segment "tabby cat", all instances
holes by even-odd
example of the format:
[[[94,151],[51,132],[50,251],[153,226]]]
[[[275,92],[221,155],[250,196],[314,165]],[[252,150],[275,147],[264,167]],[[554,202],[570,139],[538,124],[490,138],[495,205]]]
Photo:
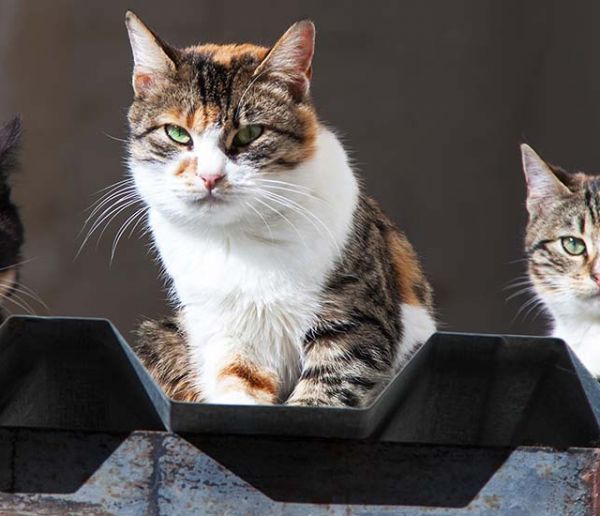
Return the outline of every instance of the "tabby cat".
[[[579,173],[569,173],[546,163],[527,145],[522,145],[522,159],[528,188],[527,207],[529,215],[526,237],[526,248],[529,278],[537,295],[553,318],[553,336],[560,338],[569,344],[583,364],[596,376],[600,376],[600,177]]]
[[[159,381],[180,399],[228,404],[268,404],[284,402],[295,405],[365,406],[435,329],[431,291],[412,246],[375,203],[361,192],[345,151],[334,133],[320,123],[309,95],[315,28],[309,20],[296,23],[270,49],[250,44],[202,45],[179,49],[165,43],[130,12],[125,19],[134,58],[133,87],[135,95],[130,111],[129,165],[137,190],[149,209],[149,227],[180,311],[180,322],[165,326],[146,324],[137,350]]]
[[[16,165],[16,154],[21,132],[20,119],[16,118],[0,128],[0,299],[3,300],[14,294],[17,287],[21,257],[21,249],[24,237],[24,233],[18,210],[11,200],[10,176]],[[0,320],[4,318],[4,312],[0,312]],[[15,304],[19,305],[19,302],[15,300]]]

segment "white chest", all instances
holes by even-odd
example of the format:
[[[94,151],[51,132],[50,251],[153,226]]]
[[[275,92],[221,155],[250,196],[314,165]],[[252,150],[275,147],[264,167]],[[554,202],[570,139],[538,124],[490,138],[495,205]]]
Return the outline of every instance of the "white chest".
[[[590,371],[595,376],[600,376],[600,322],[581,320],[574,318],[566,324],[557,322],[554,329],[553,336],[560,338],[569,344],[580,360]]]
[[[297,245],[284,246],[254,242],[240,235],[198,238],[179,233],[171,227],[166,228],[155,214],[152,226],[166,271],[173,281],[175,298],[183,310],[185,324],[195,362],[201,368],[213,369],[226,358],[236,355],[274,371],[284,382],[283,391],[289,390],[298,377],[302,364],[302,342],[318,311],[320,292],[333,262],[330,249],[305,248]]]

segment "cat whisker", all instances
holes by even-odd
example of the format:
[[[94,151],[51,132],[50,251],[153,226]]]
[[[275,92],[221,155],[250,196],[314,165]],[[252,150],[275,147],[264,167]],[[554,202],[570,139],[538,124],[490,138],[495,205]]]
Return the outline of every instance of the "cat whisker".
[[[124,186],[122,185],[117,189],[109,192],[103,196],[97,201],[91,204],[85,211],[92,210],[86,220],[87,223],[94,215],[98,211],[106,204],[116,197],[123,194],[130,193],[135,191],[135,186],[131,185]]]
[[[534,292],[534,291],[532,286],[528,286],[528,287],[520,289],[514,293],[505,298],[505,301],[509,301],[515,298],[525,294]]]
[[[139,217],[144,215],[147,210],[147,206],[143,206],[143,207],[139,209],[125,221],[117,232],[113,240],[113,244],[111,249],[110,264],[113,262],[116,251],[119,241],[130,225]]]
[[[511,323],[511,324],[515,322],[524,311],[529,308],[536,305],[542,305],[542,301],[538,298],[534,296],[523,304],[517,312]],[[529,310],[522,319],[525,320],[528,314],[529,314]]]
[[[100,190],[93,194],[93,196],[99,196],[99,198],[93,202],[83,211],[88,211],[92,209],[96,205],[116,191],[120,189],[127,188],[134,186],[132,179],[124,179],[106,187]]]
[[[323,222],[323,221],[312,212],[305,207],[286,197],[272,192],[267,192],[263,192],[274,201],[278,199],[280,204],[284,205],[288,203],[288,207],[292,209],[307,219],[315,228],[318,232],[322,235],[315,223],[308,218],[309,216],[324,229],[333,245],[336,249],[337,253],[341,255],[341,250],[334,236],[329,229]]]
[[[39,304],[47,311],[49,311],[49,307],[47,305],[37,293],[32,289],[20,282],[16,285],[4,282],[0,282],[0,287],[5,287],[11,291],[17,292],[29,298],[33,301]]]
[[[79,238],[89,223],[95,215],[109,204],[117,198],[121,197],[125,197],[135,193],[135,189],[132,187],[127,187],[114,192],[109,192],[106,198],[102,199],[101,202],[94,207],[93,203],[88,209],[93,209],[84,222],[80,231],[77,238]]]
[[[322,199],[314,195],[307,192],[300,191],[293,189],[276,185],[267,185],[262,188],[267,190],[274,189],[282,191],[285,191],[293,193],[309,198],[322,202],[327,202]]]
[[[8,265],[0,268],[0,272],[3,271],[13,268],[19,267],[28,263],[36,259],[35,257],[27,259],[26,259],[19,262]]]
[[[260,199],[256,198],[255,200],[277,214],[291,226],[304,246],[304,247],[309,248],[305,240],[297,228],[285,215],[275,208]]]
[[[519,258],[521,259],[512,260],[507,263],[510,264],[515,264],[519,263],[528,262],[529,260],[529,258]]]
[[[106,132],[102,131],[102,132],[104,135],[105,136],[115,141],[128,144],[127,143],[129,142],[125,139],[123,139],[113,136]]]
[[[141,222],[144,220],[149,211],[149,210],[148,206],[146,208],[142,214],[134,225],[129,233],[128,238],[131,238]],[[144,232],[141,233],[144,234]]]
[[[114,211],[112,216],[110,218],[105,224],[98,237],[96,245],[98,246],[104,234],[109,227],[119,214],[120,214],[129,208],[135,206],[141,202],[138,196],[119,208],[118,210]]]
[[[97,191],[93,194],[91,195],[97,195],[108,190],[116,188],[120,185],[127,183],[132,183],[133,185],[134,181],[133,177],[127,177],[116,182],[101,189]]]
[[[30,315],[35,315],[35,312],[33,308],[17,294],[13,292],[10,296],[4,298],[4,301],[11,303],[20,308]]]
[[[283,201],[273,196],[269,193],[263,190],[263,193],[267,199],[271,200],[282,206],[291,210],[300,215],[312,225],[319,234],[319,235],[324,236],[321,229],[317,226],[313,220],[311,219],[304,213],[300,210],[289,203]]]
[[[102,219],[106,213],[110,212],[113,208],[125,202],[127,202],[136,197],[137,197],[137,192],[134,191],[121,194],[121,196],[113,200],[114,201],[104,208],[101,214],[97,216],[96,220],[92,226],[92,227],[96,224],[102,221]],[[90,220],[86,220],[86,224],[88,224]]]
[[[98,229],[103,225],[105,225],[98,238],[98,242],[100,241],[107,228],[118,215],[128,208],[135,205],[140,202],[139,196],[135,192],[120,199],[104,210],[91,227],[78,250],[78,251],[75,257],[76,260],[89,240]]]
[[[271,241],[275,240],[270,226],[267,222],[265,218],[259,210],[258,210],[248,202],[246,202],[245,205],[256,213],[261,219],[269,232],[270,237]]]
[[[536,303],[532,304],[525,314],[524,316],[524,320],[526,320],[533,311],[533,320],[534,320],[542,313],[543,309],[543,304],[540,299],[538,303]]]
[[[291,188],[305,190],[310,192],[312,189],[308,187],[294,183],[289,182],[280,180],[276,180],[264,178],[256,178],[253,180],[263,182],[276,184],[286,186]]]

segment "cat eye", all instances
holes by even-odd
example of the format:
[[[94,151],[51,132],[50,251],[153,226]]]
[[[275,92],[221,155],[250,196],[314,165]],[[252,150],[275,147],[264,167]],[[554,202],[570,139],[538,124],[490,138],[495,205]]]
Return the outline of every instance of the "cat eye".
[[[263,132],[263,126],[256,124],[252,124],[240,128],[236,134],[233,139],[233,144],[237,147],[241,147],[245,146],[249,144],[261,136]]]
[[[576,256],[583,255],[586,251],[586,244],[582,239],[574,237],[563,237],[561,240],[562,247],[568,254]]]
[[[167,124],[165,127],[165,131],[168,137],[175,142],[182,145],[188,145],[191,143],[192,139],[189,133],[183,128],[179,126],[171,124]]]

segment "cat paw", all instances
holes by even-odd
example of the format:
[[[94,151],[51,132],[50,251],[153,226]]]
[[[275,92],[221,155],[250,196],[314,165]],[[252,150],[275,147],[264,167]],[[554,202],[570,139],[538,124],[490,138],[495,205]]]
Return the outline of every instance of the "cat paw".
[[[234,391],[215,395],[210,397],[205,402],[211,404],[236,405],[256,405],[261,404],[256,399],[244,392],[236,392]]]

